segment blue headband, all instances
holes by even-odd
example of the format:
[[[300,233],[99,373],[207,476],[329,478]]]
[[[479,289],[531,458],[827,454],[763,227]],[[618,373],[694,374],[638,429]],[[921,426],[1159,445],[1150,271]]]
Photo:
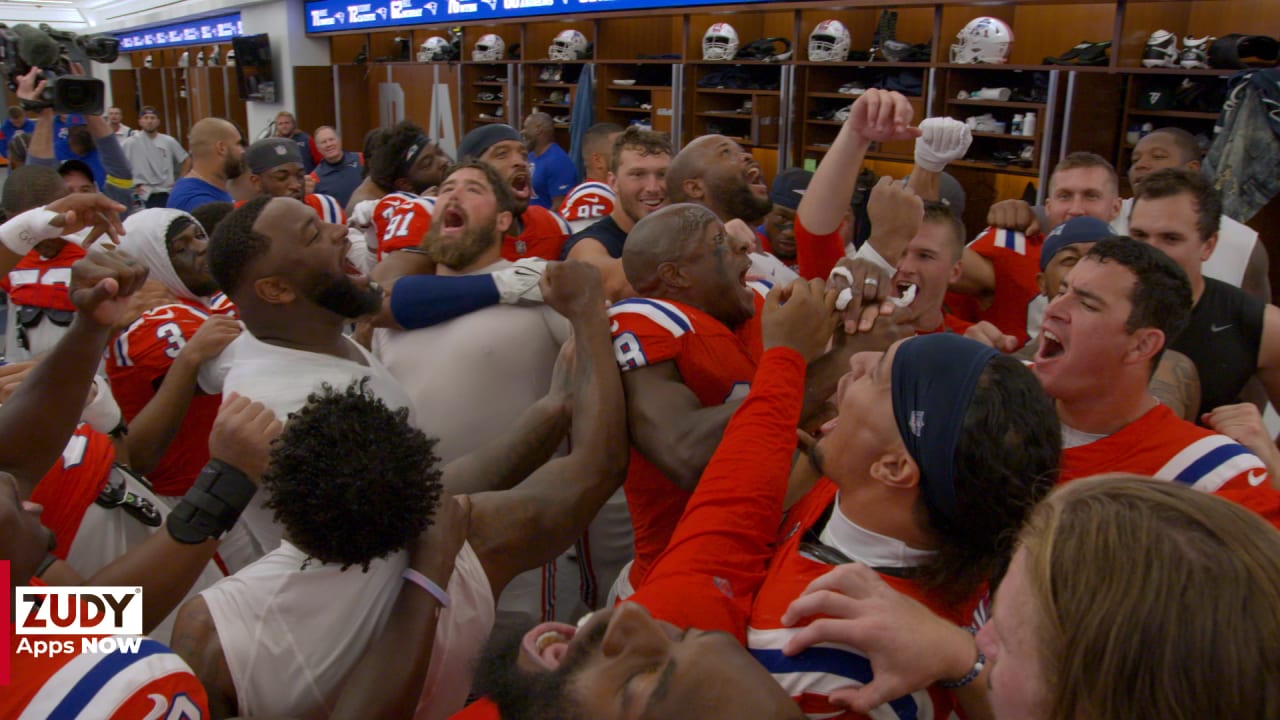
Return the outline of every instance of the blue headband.
[[[891,378],[893,410],[899,432],[909,453],[921,470],[920,486],[926,504],[946,517],[951,517],[955,509],[955,456],[965,416],[979,378],[988,363],[999,352],[978,342],[949,332],[912,338],[899,345],[892,365]]]

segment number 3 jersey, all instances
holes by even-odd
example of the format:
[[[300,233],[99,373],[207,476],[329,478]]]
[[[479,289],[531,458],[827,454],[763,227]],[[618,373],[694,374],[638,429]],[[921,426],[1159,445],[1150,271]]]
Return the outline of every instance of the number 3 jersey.
[[[763,284],[750,283],[755,291],[755,315],[735,332],[702,310],[680,302],[645,298],[632,298],[615,303],[609,310],[615,357],[623,373],[669,361],[674,362],[682,381],[706,408],[746,396],[763,350],[760,320],[763,307]],[[634,526],[635,559],[630,573],[631,587],[639,587],[650,566],[667,545],[692,493],[678,487],[633,445],[624,487]]]
[[[196,302],[180,299],[174,303],[149,310],[130,325],[112,344],[108,350],[106,368],[112,389],[126,421],[132,421],[154,396],[179,353],[214,310]],[[147,475],[157,494],[164,496],[183,496],[209,458],[207,443],[221,399],[219,394],[204,394],[197,391],[172,442],[156,467]],[[216,314],[233,314],[232,310]]]

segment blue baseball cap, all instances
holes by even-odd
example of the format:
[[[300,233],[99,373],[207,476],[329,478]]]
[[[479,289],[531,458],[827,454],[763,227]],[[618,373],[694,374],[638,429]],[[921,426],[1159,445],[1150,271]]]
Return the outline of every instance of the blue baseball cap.
[[[1063,222],[1048,233],[1042,247],[1040,257],[1040,268],[1043,272],[1056,254],[1069,245],[1084,243],[1091,244],[1102,239],[1114,236],[1115,232],[1107,223],[1090,216],[1079,216]]]

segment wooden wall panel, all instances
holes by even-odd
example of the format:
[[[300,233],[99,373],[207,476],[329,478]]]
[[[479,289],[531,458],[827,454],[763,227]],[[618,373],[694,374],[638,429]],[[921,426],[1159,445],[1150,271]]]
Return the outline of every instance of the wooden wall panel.
[[[349,35],[338,35],[331,38],[330,57],[336,64],[352,64],[357,55],[368,42],[368,34],[353,34]]]
[[[138,94],[137,75],[135,71],[131,69],[124,70],[112,69],[109,73],[109,81],[114,104],[121,109],[124,124],[132,128],[137,128],[138,111],[140,106]]]
[[[631,60],[643,55],[681,54],[683,47],[683,16],[666,17],[650,17],[624,18],[604,20],[598,23],[595,56],[598,60]]]
[[[337,124],[332,66],[294,66],[293,71],[293,79],[295,91],[295,106],[294,110],[300,129],[312,135],[318,126]]]
[[[341,119],[342,139],[345,147],[355,149],[362,147],[364,135],[375,126],[376,100],[376,90],[374,96],[375,102],[370,104],[367,86],[367,70],[366,66],[338,65],[336,69],[338,74],[338,115]]]
[[[1012,26],[1015,38],[1011,48],[1009,62],[1013,64],[1040,64],[1045,56],[1057,56],[1082,41],[1098,42],[1110,39],[1114,32],[1116,7],[1114,3],[1067,4],[1065,5],[1020,5],[1016,7]]]

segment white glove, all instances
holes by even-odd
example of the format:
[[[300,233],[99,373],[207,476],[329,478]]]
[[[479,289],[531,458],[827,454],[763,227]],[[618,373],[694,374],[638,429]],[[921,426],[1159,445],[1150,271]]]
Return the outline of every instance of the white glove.
[[[519,259],[510,267],[499,270],[491,274],[500,296],[500,302],[504,304],[523,304],[543,302],[539,283],[545,271],[547,260],[540,258],[533,257]]]
[[[971,132],[964,122],[946,117],[927,118],[918,125],[923,134],[915,142],[914,162],[916,166],[926,171],[941,172],[948,163],[964,157],[972,141]]]
[[[25,255],[42,241],[63,236],[61,228],[52,224],[52,220],[58,217],[58,213],[48,210],[43,207],[38,207],[26,211],[5,222],[0,228],[0,243],[18,255]]]

